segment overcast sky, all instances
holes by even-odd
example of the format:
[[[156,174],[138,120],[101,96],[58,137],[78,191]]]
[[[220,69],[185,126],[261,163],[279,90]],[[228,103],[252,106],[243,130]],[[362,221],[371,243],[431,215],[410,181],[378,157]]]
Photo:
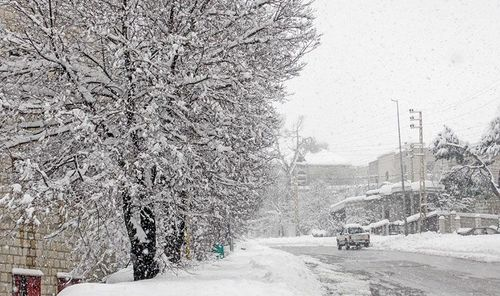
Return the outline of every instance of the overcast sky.
[[[300,76],[287,83],[288,91],[292,93],[288,102],[278,107],[290,123],[300,115],[305,115],[305,133],[329,144],[330,150],[354,164],[366,164],[379,155],[397,148],[396,106],[390,99],[400,99],[403,143],[418,140],[418,132],[409,128],[409,108],[423,110],[425,139],[428,144],[445,123],[454,129],[458,135],[469,141],[477,141],[487,124],[499,110],[500,100],[500,1],[459,1],[429,0],[425,1],[353,0],[317,0],[314,4],[317,17],[317,27],[322,36],[321,45],[304,59],[308,64]]]

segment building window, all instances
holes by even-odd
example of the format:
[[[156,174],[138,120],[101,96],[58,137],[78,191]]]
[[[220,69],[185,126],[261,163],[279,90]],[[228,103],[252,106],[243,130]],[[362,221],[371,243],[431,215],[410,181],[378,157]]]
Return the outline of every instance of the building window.
[[[73,276],[71,274],[62,272],[58,272],[57,275],[57,291],[58,293],[62,291],[66,287],[81,283],[82,282],[82,278]]]
[[[14,268],[12,271],[13,291],[12,296],[41,296],[41,278],[44,274],[39,270]]]

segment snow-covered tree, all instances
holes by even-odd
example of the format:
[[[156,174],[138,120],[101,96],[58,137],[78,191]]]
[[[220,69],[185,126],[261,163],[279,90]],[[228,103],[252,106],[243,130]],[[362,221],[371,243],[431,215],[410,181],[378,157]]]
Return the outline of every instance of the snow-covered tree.
[[[297,166],[305,160],[304,157],[309,153],[315,153],[327,148],[327,144],[318,141],[312,137],[305,137],[302,133],[304,118],[300,115],[290,128],[283,126],[277,134],[275,144],[272,155],[274,156],[273,165],[273,177],[263,193],[263,204],[257,221],[264,219],[273,222],[266,225],[271,229],[278,229],[280,237],[285,234],[285,224],[294,223],[295,215],[295,190],[298,191],[297,176]],[[299,208],[299,216],[301,214]]]
[[[293,202],[289,199],[292,195],[291,191],[292,189],[289,183],[289,180],[280,166],[275,164],[271,171],[271,177],[270,181],[262,192],[262,204],[255,218],[252,222],[254,228],[263,235],[277,235],[281,237],[286,235],[286,226],[292,221],[293,215]]]
[[[0,0],[0,4],[13,17],[0,25],[0,83],[1,145],[3,154],[12,161],[12,193],[1,200],[15,223],[43,223],[44,219],[56,213],[64,218],[53,235],[64,231],[78,241],[75,252],[82,256],[82,271],[97,264],[106,265],[111,261],[132,259],[135,280],[154,277],[159,271],[157,259],[164,257],[175,263],[179,261],[183,246],[202,253],[224,238],[229,227],[236,233],[259,205],[258,191],[265,183],[269,161],[268,150],[273,144],[277,120],[272,103],[284,99],[283,81],[297,75],[301,67],[300,58],[318,43],[308,2],[296,0],[167,0],[78,0],[68,1],[40,0],[24,1]]]
[[[332,223],[330,206],[341,199],[342,199],[336,191],[328,187],[328,184],[322,181],[313,181],[309,186],[308,190],[304,192],[301,192],[300,217],[301,225],[300,223],[302,233],[307,233],[314,229],[327,230],[331,230],[334,228]]]
[[[489,125],[486,131],[477,145],[471,145],[460,140],[457,136],[450,128],[445,126],[442,132],[440,132],[433,142],[431,148],[436,158],[456,161],[457,165],[452,168],[451,171],[446,173],[442,181],[453,199],[448,203],[455,204],[458,208],[466,206],[471,203],[467,198],[475,197],[484,194],[493,194],[500,198],[500,189],[489,167],[494,163],[500,152],[500,117],[496,117]]]

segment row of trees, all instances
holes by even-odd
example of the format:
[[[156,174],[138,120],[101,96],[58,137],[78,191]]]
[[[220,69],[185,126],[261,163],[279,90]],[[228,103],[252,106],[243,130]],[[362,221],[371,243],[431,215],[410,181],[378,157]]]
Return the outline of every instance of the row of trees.
[[[301,233],[307,233],[315,229],[327,229],[332,230],[338,228],[339,221],[332,219],[329,207],[334,203],[348,196],[357,194],[355,186],[340,186],[333,188],[321,180],[310,180],[308,190],[302,190],[296,187],[298,182],[297,177],[300,170],[300,163],[305,164],[305,159],[308,154],[312,154],[328,149],[328,144],[317,141],[314,137],[303,136],[304,118],[300,117],[288,128],[283,127],[277,137],[275,149],[274,175],[273,180],[267,187],[263,194],[264,198],[263,205],[255,225],[262,232],[280,236],[293,234],[290,226],[297,227],[296,232]]]
[[[154,277],[167,262],[178,263],[184,246],[199,259],[230,231],[239,232],[260,204],[259,192],[269,180],[270,150],[274,143],[278,122],[273,103],[284,99],[283,82],[298,74],[303,65],[299,59],[317,45],[318,37],[313,27],[311,10],[305,1],[273,0],[232,1],[222,0],[80,0],[67,1],[43,0],[22,1],[0,0],[0,5],[10,16],[0,27],[0,141],[3,155],[12,162],[11,183],[14,190],[0,201],[10,214],[2,219],[11,219],[19,226],[25,223],[42,223],[56,214],[64,218],[52,236],[65,232],[76,245],[73,251],[81,257],[80,271],[87,272],[96,267],[108,273],[131,260],[136,280]]]

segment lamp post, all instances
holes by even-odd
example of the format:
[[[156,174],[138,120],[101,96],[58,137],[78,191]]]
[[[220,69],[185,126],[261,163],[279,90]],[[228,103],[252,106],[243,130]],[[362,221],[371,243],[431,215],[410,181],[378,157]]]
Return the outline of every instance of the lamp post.
[[[404,228],[405,236],[409,235],[408,234],[408,229],[406,213],[407,213],[406,208],[406,196],[405,191],[404,174],[403,157],[402,153],[401,134],[400,126],[399,105],[399,101],[397,100],[392,99],[390,100],[396,103],[397,111],[397,124],[398,128],[399,146],[400,161],[401,179],[403,203],[403,208]]]

